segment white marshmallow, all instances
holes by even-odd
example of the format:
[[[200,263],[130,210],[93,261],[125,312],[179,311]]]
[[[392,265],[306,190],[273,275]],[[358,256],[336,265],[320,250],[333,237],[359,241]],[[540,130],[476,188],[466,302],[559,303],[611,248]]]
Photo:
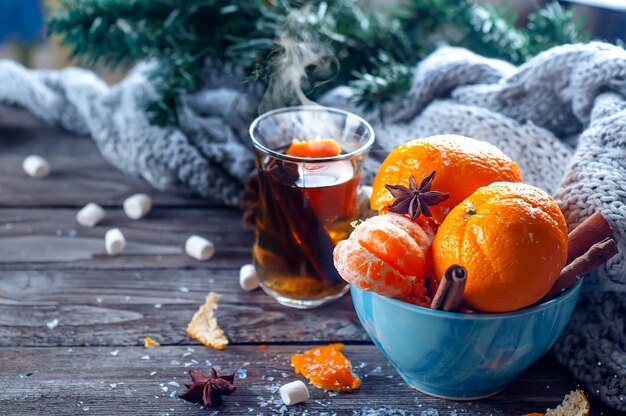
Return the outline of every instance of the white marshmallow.
[[[214,246],[212,242],[204,238],[199,236],[193,235],[186,240],[185,246],[185,250],[187,254],[191,257],[196,259],[200,261],[205,261],[210,259],[213,255],[215,251]]]
[[[124,200],[123,205],[123,209],[127,216],[131,219],[136,220],[140,219],[149,213],[152,207],[152,201],[149,195],[140,193],[131,196]]]
[[[280,387],[280,394],[281,398],[285,405],[293,405],[298,403],[303,402],[309,399],[309,392],[307,387],[301,380],[297,380],[290,383],[284,385]]]
[[[240,268],[239,275],[239,281],[241,288],[247,291],[253,291],[259,287],[259,281],[254,265],[250,264],[246,264]]]
[[[88,227],[93,227],[99,223],[105,216],[105,212],[103,208],[97,204],[93,203],[87,203],[76,215],[76,220],[80,225]]]
[[[49,164],[46,160],[41,157],[37,155],[30,155],[24,159],[22,166],[24,171],[31,177],[39,179],[43,178],[49,174],[50,169]]]
[[[115,256],[121,254],[125,247],[126,243],[125,237],[119,228],[115,228],[107,231],[105,235],[105,248],[108,255]]]

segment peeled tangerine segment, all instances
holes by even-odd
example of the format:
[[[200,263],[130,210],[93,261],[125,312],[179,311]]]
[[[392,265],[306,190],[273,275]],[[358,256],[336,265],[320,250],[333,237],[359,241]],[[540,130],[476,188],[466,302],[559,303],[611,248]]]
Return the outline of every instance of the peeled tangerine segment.
[[[431,220],[423,219],[413,221],[402,215],[390,213],[371,218],[358,225],[348,239],[338,243],[334,250],[334,265],[343,279],[361,289],[374,292],[382,296],[401,298],[410,297],[413,303],[422,303],[427,302],[424,280],[431,267],[432,242],[435,235],[435,225]]]
[[[360,386],[361,380],[352,371],[352,366],[350,361],[341,352],[345,344],[337,343],[313,348],[301,354],[296,354],[291,357],[291,363],[294,368],[296,373],[301,374],[307,378],[311,383],[320,388],[328,390],[347,392],[352,392]]]
[[[400,299],[404,301],[416,305],[424,307],[430,307],[431,299],[427,292],[426,283],[426,279],[418,279],[415,283],[410,294]]]
[[[411,220],[401,215],[386,215],[372,218],[354,230],[351,237],[357,240],[361,245],[378,258],[389,264],[404,275],[421,278],[428,265],[428,257],[430,253],[430,246],[435,234],[428,235],[421,227],[411,224]]]
[[[341,151],[340,145],[334,139],[317,139],[319,140],[314,140],[302,142],[295,142],[291,144],[287,152],[287,155],[305,158],[320,158],[335,157],[339,155]]]
[[[411,275],[411,277],[403,275],[396,270],[389,264],[378,258],[358,243],[351,239],[339,242],[334,251],[334,263],[337,270],[343,279],[363,290],[367,291],[371,291],[383,296],[396,297],[403,297],[408,295],[412,290],[415,280]]]

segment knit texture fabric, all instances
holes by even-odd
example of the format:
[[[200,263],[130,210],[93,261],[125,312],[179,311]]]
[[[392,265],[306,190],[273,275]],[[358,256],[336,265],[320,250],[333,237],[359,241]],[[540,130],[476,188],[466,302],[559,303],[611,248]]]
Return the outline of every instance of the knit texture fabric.
[[[584,292],[570,324],[554,349],[557,358],[588,391],[613,408],[626,411],[626,266],[624,254],[626,250],[626,50],[603,43],[559,46],[541,54],[518,68],[504,62],[485,58],[459,48],[443,47],[416,66],[410,92],[407,96],[385,107],[382,112],[387,123],[378,122],[378,115],[370,115],[378,139],[365,168],[364,182],[370,182],[381,161],[391,149],[411,139],[437,134],[454,133],[487,141],[495,145],[517,162],[526,182],[540,187],[555,195],[571,229],[595,211],[601,211],[613,226],[620,253],[599,271],[585,279]],[[58,71],[31,71],[9,61],[0,61],[0,103],[22,106],[41,118],[77,133],[91,136],[106,159],[123,171],[143,178],[159,189],[198,194],[228,205],[236,204],[243,182],[254,167],[247,131],[249,124],[256,114],[262,93],[257,86],[243,83],[239,76],[209,80],[201,92],[185,97],[179,128],[161,128],[150,125],[141,106],[155,92],[146,75],[152,64],[139,65],[121,84],[109,87],[88,71],[75,68]],[[351,90],[340,86],[321,99],[322,104],[359,111],[350,105]]]
[[[236,204],[243,182],[253,169],[254,165],[247,138],[247,127],[256,113],[261,93],[255,85],[245,84],[244,78],[235,74],[226,79],[207,80],[205,89],[196,94],[185,97],[180,126],[176,128],[163,128],[151,125],[142,109],[146,100],[154,96],[153,86],[147,77],[154,63],[140,65],[119,84],[109,87],[91,72],[83,69],[71,68],[58,71],[29,70],[11,61],[0,61],[0,103],[18,105],[47,121],[79,134],[85,134],[92,137],[105,159],[126,173],[141,177],[160,190],[182,193],[194,193],[217,202],[232,206]]]

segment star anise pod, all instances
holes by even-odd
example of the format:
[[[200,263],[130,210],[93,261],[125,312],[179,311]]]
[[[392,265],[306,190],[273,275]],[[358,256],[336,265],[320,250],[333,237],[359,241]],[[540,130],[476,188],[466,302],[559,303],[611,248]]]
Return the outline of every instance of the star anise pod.
[[[408,214],[411,219],[414,220],[419,217],[420,213],[428,217],[432,216],[429,208],[442,202],[448,199],[450,194],[431,190],[432,183],[436,172],[434,170],[429,176],[422,180],[418,188],[415,178],[412,174],[409,179],[410,184],[408,188],[401,185],[385,185],[386,189],[396,198],[395,202],[388,208],[390,212],[402,214]]]
[[[189,389],[178,397],[190,402],[201,403],[208,407],[219,406],[222,402],[222,395],[230,395],[237,388],[233,385],[234,379],[234,374],[228,375],[218,376],[216,370],[211,368],[211,376],[206,376],[203,372],[199,371],[189,370],[189,374],[193,383],[185,386]]]

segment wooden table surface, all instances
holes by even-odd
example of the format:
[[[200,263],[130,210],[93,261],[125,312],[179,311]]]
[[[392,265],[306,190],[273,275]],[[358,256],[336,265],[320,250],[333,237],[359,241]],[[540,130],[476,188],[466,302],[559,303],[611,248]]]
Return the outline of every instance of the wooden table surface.
[[[456,402],[432,398],[408,387],[364,333],[354,312],[349,295],[332,304],[308,312],[281,307],[261,291],[246,293],[238,287],[238,267],[250,261],[252,235],[241,228],[239,211],[213,206],[202,200],[168,195],[154,191],[144,181],[123,175],[101,157],[92,141],[43,124],[24,112],[0,107],[0,415],[204,415],[216,412],[178,399],[189,369],[207,369],[208,364],[236,374],[237,389],[218,410],[223,415],[305,414],[310,415],[412,414],[417,415],[518,415],[555,406],[574,386],[567,373],[546,357],[521,375],[504,392],[482,401]],[[352,394],[334,394],[311,387],[311,400],[287,409],[279,404],[277,389],[282,384],[299,378],[289,365],[290,355],[330,341],[346,343],[345,351],[363,380],[362,387]],[[204,347],[186,335],[185,326],[210,290],[222,294],[217,316],[231,343],[223,352]],[[139,221],[128,220],[121,208],[122,200],[137,191],[152,194],[155,205],[148,217]],[[190,234],[200,234],[216,242],[216,254],[209,262],[197,262],[184,254],[182,246]],[[91,200],[106,208],[107,218],[93,230],[74,223],[76,210]],[[27,177],[20,166],[25,156],[35,153],[49,160],[52,173],[42,181]],[[120,257],[109,257],[104,253],[103,238],[106,229],[120,226],[129,243]],[[159,341],[162,347],[145,349],[142,342],[147,335]],[[593,414],[612,414],[595,402]]]

